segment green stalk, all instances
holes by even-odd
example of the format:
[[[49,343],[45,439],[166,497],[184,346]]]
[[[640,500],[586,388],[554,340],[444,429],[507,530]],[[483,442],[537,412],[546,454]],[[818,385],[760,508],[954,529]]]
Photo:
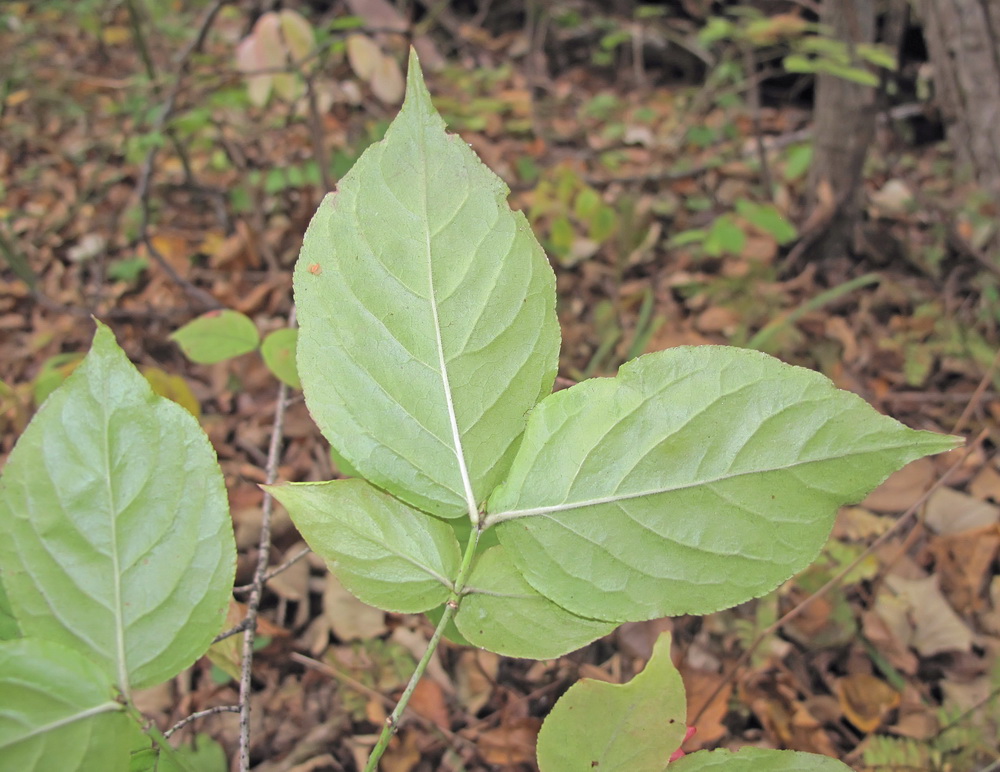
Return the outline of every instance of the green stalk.
[[[746,348],[761,350],[768,344],[773,336],[780,330],[796,322],[805,315],[859,288],[880,282],[882,277],[877,273],[868,273],[827,290],[807,301],[786,315],[781,316],[771,321],[755,334],[746,344]]]
[[[428,644],[427,648],[390,716],[386,718],[384,726],[377,742],[370,755],[364,772],[375,772],[380,759],[398,728],[399,720],[408,703],[417,684],[423,675],[439,643],[445,628],[458,610],[467,580],[470,575],[476,550],[482,530],[477,526],[472,530],[457,577],[441,618]]]

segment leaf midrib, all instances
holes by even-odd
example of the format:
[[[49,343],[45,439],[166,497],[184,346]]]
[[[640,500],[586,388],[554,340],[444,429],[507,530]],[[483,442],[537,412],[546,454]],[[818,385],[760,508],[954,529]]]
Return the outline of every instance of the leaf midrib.
[[[422,218],[428,285],[428,298],[431,308],[431,314],[434,330],[436,351],[453,443],[453,447],[461,476],[468,515],[473,524],[477,524],[479,519],[478,508],[472,486],[462,444],[461,433],[458,425],[453,396],[448,373],[434,282],[434,271],[428,203],[429,197],[428,184],[429,168],[426,144],[426,135],[421,131],[421,140],[417,144],[424,172],[422,176]]]
[[[816,458],[804,459],[787,464],[773,467],[749,470],[721,475],[708,479],[702,479],[687,483],[630,493],[612,495],[586,500],[576,501],[519,510],[510,510],[487,515],[482,526],[486,529],[506,521],[526,517],[538,516],[613,503],[685,490],[727,481],[750,475],[787,471],[805,465],[846,459],[879,451],[866,450]],[[896,445],[889,448],[882,448],[881,451],[896,449],[905,446]]]

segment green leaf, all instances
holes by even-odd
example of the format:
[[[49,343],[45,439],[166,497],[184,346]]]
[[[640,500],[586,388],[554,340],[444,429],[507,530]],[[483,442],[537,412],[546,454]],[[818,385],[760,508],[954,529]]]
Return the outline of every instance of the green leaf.
[[[720,770],[724,772],[851,772],[850,768],[836,759],[809,753],[784,750],[776,750],[753,748],[743,748],[735,752],[727,750],[699,751],[684,757],[670,764],[668,768],[669,772],[705,772],[709,770]]]
[[[462,139],[447,134],[426,90],[415,54],[411,54],[405,104],[381,142],[370,147],[322,204],[307,230],[295,274],[295,296],[300,322],[298,366],[309,411],[339,454],[374,484],[435,515],[476,517],[476,509],[506,472],[530,408],[551,389],[557,365],[559,333],[555,310],[554,276],[523,215],[509,210],[506,185],[484,166]]]
[[[540,772],[577,772],[581,770],[599,769],[603,772],[662,772],[670,756],[682,744],[686,730],[686,703],[684,686],[679,673],[670,659],[670,634],[663,634],[657,640],[651,657],[643,671],[626,684],[614,684],[588,679],[579,680],[560,698],[544,722],[538,736],[537,755]]]
[[[466,594],[454,619],[459,632],[472,644],[506,656],[540,659],[556,658],[613,631],[617,624],[588,619],[575,615],[539,594],[520,575],[501,545],[486,551],[478,557],[466,587]]]
[[[498,535],[527,581],[539,592],[574,613],[598,619],[633,621],[689,613],[705,614],[766,593],[813,561],[828,536],[838,506],[859,500],[897,468],[914,459],[953,448],[961,439],[911,430],[877,412],[856,395],[837,390],[826,377],[752,351],[713,346],[681,347],[646,355],[623,366],[616,378],[587,381],[548,397],[533,410],[509,479],[489,498],[485,526],[498,524]]]
[[[273,331],[265,337],[261,346],[261,354],[268,369],[280,380],[293,388],[302,388],[296,366],[295,353],[298,334],[297,329],[286,328]]]
[[[133,752],[130,761],[129,772],[224,772],[228,769],[224,748],[208,735],[198,734],[191,744],[187,744],[175,749],[168,744],[159,745],[147,738],[143,748]]]
[[[797,238],[797,231],[794,225],[772,204],[761,204],[744,199],[737,199],[736,204],[736,212],[761,231],[770,234],[778,243],[783,245]]]
[[[178,344],[187,358],[198,364],[214,364],[255,350],[260,342],[258,330],[252,320],[237,311],[226,309],[206,313],[183,326],[169,337]]]
[[[723,215],[715,219],[708,231],[702,246],[706,254],[713,257],[717,257],[727,254],[738,254],[743,250],[746,240],[746,235],[730,215]]]
[[[20,629],[15,618],[14,618],[9,599],[4,588],[2,581],[0,581],[0,641],[10,640],[21,637]]]
[[[178,404],[154,395],[148,383],[127,360],[108,328],[99,324],[89,355],[63,385],[47,399],[11,452],[0,486],[0,560],[5,588],[23,633],[63,643],[95,662],[123,694],[170,679],[204,652],[224,621],[235,569],[235,548],[225,489],[214,451],[193,416]]]
[[[78,771],[125,772],[128,768],[128,739],[131,722],[123,712],[123,705],[115,701],[112,688],[103,669],[83,654],[51,641],[36,639],[21,639],[0,643],[0,760],[0,770],[7,772],[73,772]]]
[[[266,487],[289,512],[298,530],[312,549],[325,560],[344,586],[363,602],[385,610],[403,613],[423,612],[445,602],[461,562],[458,543],[450,524],[413,509],[360,479],[313,483],[297,483]]]

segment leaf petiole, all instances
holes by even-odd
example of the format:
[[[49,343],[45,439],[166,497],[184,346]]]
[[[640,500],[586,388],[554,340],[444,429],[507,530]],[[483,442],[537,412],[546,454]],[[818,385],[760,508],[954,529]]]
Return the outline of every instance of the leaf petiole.
[[[425,671],[439,643],[445,629],[457,611],[464,593],[466,583],[471,573],[480,536],[482,531],[478,524],[472,530],[464,555],[449,598],[445,605],[444,610],[425,651],[391,714],[385,720],[382,731],[365,767],[365,772],[375,772],[377,765],[398,727],[400,718]]]

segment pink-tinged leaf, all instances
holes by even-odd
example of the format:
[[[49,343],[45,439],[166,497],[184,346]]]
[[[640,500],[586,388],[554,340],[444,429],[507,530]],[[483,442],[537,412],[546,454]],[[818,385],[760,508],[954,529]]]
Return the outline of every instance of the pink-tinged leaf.
[[[264,69],[257,39],[251,35],[243,40],[237,45],[235,53],[237,70],[245,73],[257,71]],[[258,107],[264,106],[269,98],[273,82],[273,76],[269,73],[259,75],[247,75],[247,83],[248,95],[251,103]]]

